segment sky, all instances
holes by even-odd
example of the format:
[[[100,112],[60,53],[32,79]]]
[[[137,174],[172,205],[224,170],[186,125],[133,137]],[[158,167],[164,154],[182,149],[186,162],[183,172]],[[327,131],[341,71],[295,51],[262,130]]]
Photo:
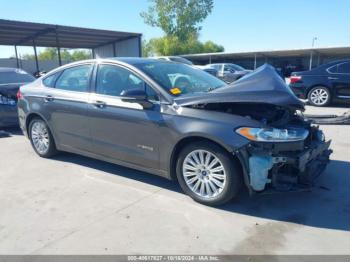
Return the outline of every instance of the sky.
[[[345,0],[215,0],[212,12],[202,24],[202,30],[200,34],[200,41],[210,40],[224,46],[226,52],[288,49],[307,48],[311,47],[313,37],[317,37],[314,47],[345,46],[350,46],[350,0]],[[92,28],[134,32],[142,33],[145,39],[162,36],[162,31],[157,28],[153,28],[145,24],[139,14],[147,9],[150,3],[146,0],[0,0],[0,18],[5,19],[56,24]],[[7,57],[15,54],[13,48],[0,46],[0,57]],[[32,52],[32,49],[20,47],[18,52],[23,53]]]

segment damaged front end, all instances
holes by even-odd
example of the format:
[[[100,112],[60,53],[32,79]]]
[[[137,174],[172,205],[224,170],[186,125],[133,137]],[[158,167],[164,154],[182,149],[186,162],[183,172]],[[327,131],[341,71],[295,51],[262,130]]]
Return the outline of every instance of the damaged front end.
[[[239,159],[243,167],[245,182],[251,193],[257,192],[286,191],[292,191],[308,189],[313,185],[314,181],[326,167],[332,150],[329,149],[330,141],[326,141],[322,131],[309,120],[304,118],[301,113],[304,109],[304,105],[293,93],[283,80],[276,73],[273,67],[265,65],[231,85],[197,97],[186,97],[175,101],[180,105],[202,110],[223,112],[248,118],[252,120],[252,126],[243,126],[239,123],[234,123],[234,131],[239,135],[247,139],[247,144],[233,152]]]
[[[235,153],[244,167],[245,175],[245,181],[251,193],[264,191],[268,192],[275,191],[297,191],[310,189],[313,185],[315,180],[325,169],[329,161],[329,157],[332,152],[329,148],[331,141],[325,141],[322,131],[315,126],[307,125],[309,126],[301,128],[307,135],[307,138],[295,141],[285,142],[280,141],[268,142],[252,141],[246,146],[236,151]]]
[[[236,133],[247,139],[248,143],[234,152],[242,164],[245,177],[245,182],[251,193],[260,192],[292,191],[309,190],[313,185],[315,180],[325,169],[329,161],[329,157],[332,152],[329,148],[331,141],[326,141],[323,132],[309,120],[305,119],[300,112],[302,109],[272,105],[267,103],[211,103],[192,106],[198,109],[218,111],[231,114],[243,116],[252,120],[256,120],[260,123],[259,127],[254,127],[240,126],[235,129]]]

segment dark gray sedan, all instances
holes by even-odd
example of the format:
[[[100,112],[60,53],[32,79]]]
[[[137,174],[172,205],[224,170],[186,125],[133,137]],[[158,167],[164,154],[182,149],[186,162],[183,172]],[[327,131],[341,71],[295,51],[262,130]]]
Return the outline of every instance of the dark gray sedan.
[[[322,132],[297,113],[305,108],[270,66],[263,66],[231,86],[203,71],[184,64],[151,59],[133,58],[117,59],[89,60],[62,66],[30,84],[20,88],[18,105],[20,125],[29,138],[36,153],[42,157],[51,157],[58,151],[67,151],[145,171],[178,181],[182,189],[196,201],[210,205],[217,205],[227,202],[238,194],[243,182],[251,194],[263,192],[290,191],[310,188],[314,180],[326,167],[331,152]]]

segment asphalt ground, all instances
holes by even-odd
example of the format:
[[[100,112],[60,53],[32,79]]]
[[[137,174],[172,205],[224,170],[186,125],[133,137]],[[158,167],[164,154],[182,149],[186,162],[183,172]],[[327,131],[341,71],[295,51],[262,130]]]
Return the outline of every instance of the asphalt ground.
[[[44,159],[37,156],[32,149],[28,140],[17,129],[10,129],[11,136],[0,138],[0,254],[306,254],[350,254],[350,126],[329,126],[322,126],[327,138],[332,139],[333,154],[329,165],[312,192],[275,194],[250,197],[244,190],[238,198],[225,206],[217,208],[208,207],[197,203],[181,192],[177,184],[162,178],[123,167],[68,153],[63,153],[52,159]],[[350,109],[346,107],[317,108],[307,107],[306,113],[341,113]]]

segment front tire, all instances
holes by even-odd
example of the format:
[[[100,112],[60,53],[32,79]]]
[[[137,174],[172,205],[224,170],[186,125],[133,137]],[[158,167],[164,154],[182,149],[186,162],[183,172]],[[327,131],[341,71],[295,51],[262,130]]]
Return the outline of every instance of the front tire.
[[[214,206],[223,204],[229,201],[239,193],[242,183],[242,174],[239,165],[232,156],[218,145],[208,142],[196,142],[188,145],[180,152],[177,162],[176,169],[177,178],[182,189],[189,196],[196,201],[207,205]]]
[[[309,91],[308,96],[308,101],[311,105],[320,107],[329,105],[331,100],[331,95],[328,89],[328,88],[321,86],[316,86]]]
[[[40,118],[36,118],[32,119],[29,125],[29,136],[31,143],[32,146],[36,153],[41,157],[48,158],[54,156],[57,152],[57,151],[53,137],[49,128],[45,122]]]

